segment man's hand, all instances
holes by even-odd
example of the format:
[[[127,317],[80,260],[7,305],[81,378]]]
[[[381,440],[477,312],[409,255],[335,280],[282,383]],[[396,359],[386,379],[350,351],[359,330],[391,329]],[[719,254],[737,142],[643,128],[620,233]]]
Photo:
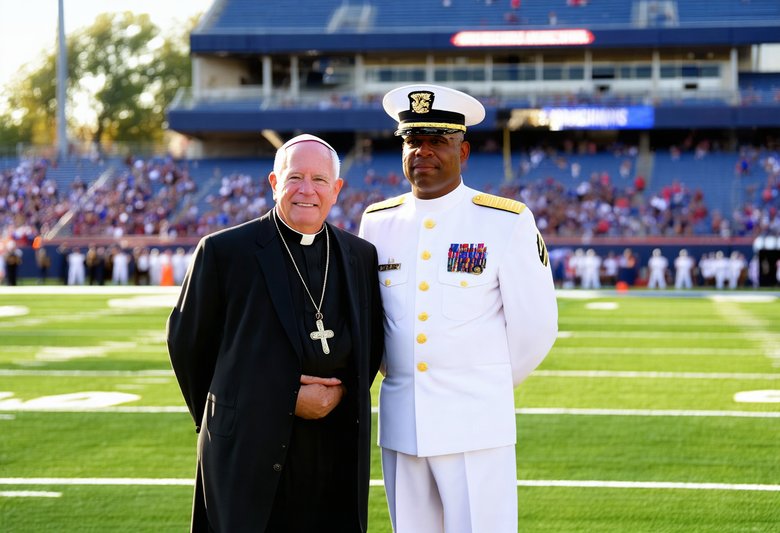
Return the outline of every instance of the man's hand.
[[[318,419],[327,416],[339,403],[345,393],[345,389],[338,378],[323,378],[314,376],[302,375],[300,379],[301,386],[298,395],[295,411],[296,416],[306,419]]]

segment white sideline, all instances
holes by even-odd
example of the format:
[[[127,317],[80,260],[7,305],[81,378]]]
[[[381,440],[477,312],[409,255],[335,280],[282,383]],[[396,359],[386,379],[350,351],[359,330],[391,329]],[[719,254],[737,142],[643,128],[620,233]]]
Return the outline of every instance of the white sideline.
[[[738,411],[710,410],[670,410],[648,409],[589,409],[567,408],[521,408],[515,410],[516,414],[535,415],[571,415],[594,416],[638,416],[661,417],[733,417],[756,418],[780,418],[780,412]]]
[[[518,480],[517,485],[525,487],[557,487],[590,488],[649,489],[698,490],[751,491],[780,492],[780,485],[754,484],[702,483],[668,482],[636,481],[571,480]],[[0,478],[0,485],[82,485],[105,486],[194,486],[194,480],[183,478]],[[383,480],[370,480],[370,485],[375,487],[384,486]]]
[[[612,371],[590,370],[536,370],[532,373],[532,377],[572,377],[605,378],[650,379],[716,379],[753,380],[780,380],[780,373],[727,373],[715,372],[711,373],[703,372],[665,372],[643,371]]]
[[[23,497],[35,497],[56,498],[61,497],[62,493],[58,492],[44,491],[0,491],[0,498]]]
[[[726,379],[743,380],[780,380],[780,373],[763,373],[679,372],[638,371],[572,370],[535,370],[531,377],[576,377],[599,378],[652,379],[709,379],[722,380]],[[0,376],[14,377],[19,376],[81,377],[174,377],[173,371],[169,369],[145,370],[58,370],[36,369],[0,369]]]
[[[583,416],[633,416],[656,417],[728,417],[751,418],[780,418],[780,412],[705,410],[670,410],[648,409],[589,409],[567,408],[517,408],[514,413],[525,415],[560,415]],[[124,406],[93,408],[76,408],[64,406],[60,408],[1,408],[0,411],[7,413],[23,411],[28,412],[63,413],[106,413],[141,414],[188,413],[188,409],[183,406]],[[0,419],[14,420],[13,418],[0,415]],[[372,413],[378,413],[378,407],[372,407]]]

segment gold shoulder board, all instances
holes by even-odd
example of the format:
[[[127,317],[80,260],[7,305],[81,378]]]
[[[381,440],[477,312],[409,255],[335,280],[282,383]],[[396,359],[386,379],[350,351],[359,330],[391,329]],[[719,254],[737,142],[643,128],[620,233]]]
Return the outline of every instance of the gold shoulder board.
[[[521,202],[514,200],[493,195],[483,193],[473,196],[472,201],[474,204],[515,213],[518,214],[522,213],[527,206]]]
[[[372,204],[366,208],[365,213],[369,213],[396,207],[404,203],[406,197],[402,196],[398,196],[396,197],[390,198],[383,201]]]

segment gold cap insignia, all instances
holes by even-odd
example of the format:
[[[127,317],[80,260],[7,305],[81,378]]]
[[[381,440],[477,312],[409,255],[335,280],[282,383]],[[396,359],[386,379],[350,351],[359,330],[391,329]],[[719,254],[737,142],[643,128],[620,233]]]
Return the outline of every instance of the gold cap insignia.
[[[429,91],[421,91],[419,92],[415,92],[409,93],[410,107],[413,112],[420,114],[429,113],[432,107],[434,98],[434,93]]]

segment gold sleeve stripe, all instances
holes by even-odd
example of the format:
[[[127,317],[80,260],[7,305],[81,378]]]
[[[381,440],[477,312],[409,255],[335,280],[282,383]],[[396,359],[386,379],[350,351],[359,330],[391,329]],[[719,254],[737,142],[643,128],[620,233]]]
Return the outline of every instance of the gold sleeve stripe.
[[[519,201],[488,194],[478,194],[471,199],[474,204],[520,214],[526,209],[526,205]]]
[[[369,213],[387,209],[399,206],[404,203],[406,197],[402,196],[398,196],[379,202],[370,205],[366,208],[365,213]]]

